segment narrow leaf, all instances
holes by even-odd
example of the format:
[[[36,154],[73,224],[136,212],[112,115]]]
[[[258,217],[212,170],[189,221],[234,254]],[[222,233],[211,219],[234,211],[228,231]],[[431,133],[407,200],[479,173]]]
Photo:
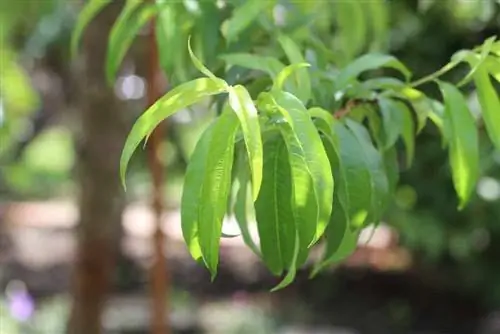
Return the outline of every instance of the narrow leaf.
[[[199,139],[191,156],[185,175],[181,200],[181,225],[184,240],[192,257],[198,261],[202,258],[202,253],[199,241],[199,209],[201,202],[201,187],[204,181],[206,165],[206,162],[210,153],[210,139],[212,138],[215,124],[211,123],[203,133]]]
[[[382,120],[385,136],[385,141],[384,150],[394,145],[398,138],[401,133],[401,127],[403,122],[402,109],[402,103],[391,99],[384,98],[380,98],[379,101],[380,110],[382,115]]]
[[[78,51],[78,47],[81,39],[87,26],[98,13],[106,6],[112,1],[110,0],[89,0],[78,16],[71,38],[71,52],[72,58],[76,57]]]
[[[273,90],[282,90],[285,85],[286,80],[296,71],[297,71],[302,68],[309,67],[310,65],[306,63],[297,63],[285,67],[282,71],[279,72],[273,85]]]
[[[459,90],[454,86],[445,82],[438,82],[445,104],[445,118],[444,127],[446,128],[445,133],[448,136],[450,161],[454,186],[459,198],[459,209],[463,209],[470,197],[475,186],[477,180],[479,168],[479,158],[478,135],[475,121],[468,108],[466,100]]]
[[[261,191],[255,203],[256,216],[260,239],[260,243],[263,259],[269,269],[276,275],[280,275],[284,269],[288,268],[293,264],[296,236],[295,222],[292,207],[292,185],[291,168],[288,159],[288,153],[285,142],[282,137],[279,135],[266,140],[264,147],[264,176]]]
[[[410,109],[403,103],[401,103],[401,107],[400,111],[402,116],[401,133],[402,138],[406,148],[406,161],[407,167],[410,167],[413,163],[415,147],[415,126]]]
[[[250,178],[249,167],[246,158],[240,155],[238,160],[239,160],[237,175],[239,186],[236,197],[236,201],[234,209],[234,213],[240,229],[242,237],[245,243],[259,258],[261,255],[259,248],[254,241],[250,233],[248,225],[248,211],[249,203],[248,198]]]
[[[217,272],[217,268],[219,260],[219,245],[221,234],[222,224],[226,211],[231,182],[231,176],[234,154],[234,142],[239,123],[235,114],[231,110],[227,110],[216,120],[211,137],[209,139],[207,159],[205,161],[204,179],[200,189],[201,193],[198,215],[199,242],[203,259],[211,274],[212,280],[214,279]]]
[[[389,191],[389,187],[386,173],[385,172],[382,158],[380,154],[373,145],[368,132],[363,126],[358,123],[351,120],[347,120],[346,123],[356,138],[361,148],[358,154],[362,154],[365,160],[365,166],[367,167],[371,177],[370,185],[372,190],[371,203],[371,210],[370,210],[367,222],[374,223],[378,223],[384,210],[385,210],[384,203]]]
[[[229,87],[229,103],[231,107],[236,113],[240,122],[246,147],[252,175],[252,189],[253,199],[256,201],[262,181],[263,152],[260,125],[257,110],[246,88],[240,85]]]
[[[483,118],[489,136],[496,148],[500,150],[500,100],[496,91],[492,84],[489,74],[485,66],[480,66],[477,70],[474,76],[474,81],[477,88],[477,93],[481,108]]]
[[[301,241],[313,243],[319,239],[323,233],[328,223],[332,208],[333,195],[332,191],[334,183],[327,156],[320,137],[307,110],[297,97],[287,92],[278,92],[276,91],[272,93],[278,106],[278,110],[290,125],[292,130],[295,134],[302,149],[309,170],[311,174],[313,190],[316,196],[319,210],[316,223],[316,234],[313,236],[299,234]],[[294,155],[295,151],[289,149],[290,153]],[[309,217],[309,219],[314,219],[314,217]]]
[[[157,101],[143,113],[134,125],[128,136],[123,149],[120,162],[120,175],[124,188],[125,186],[125,175],[127,166],[132,155],[141,141],[153,131],[159,123],[169,116],[182,109],[199,102],[210,96],[224,92],[226,84],[223,80],[217,78],[217,81],[207,78],[199,78],[176,87],[170,91]]]
[[[191,37],[189,37],[188,40],[188,49],[191,60],[195,66],[198,70],[209,78],[213,79],[214,80],[218,80],[218,78],[207,68],[202,63],[194,54],[192,50],[190,40],[191,42]]]

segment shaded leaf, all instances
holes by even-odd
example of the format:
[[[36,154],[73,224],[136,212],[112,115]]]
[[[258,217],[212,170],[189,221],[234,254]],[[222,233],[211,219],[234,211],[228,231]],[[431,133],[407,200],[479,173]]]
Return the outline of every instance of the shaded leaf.
[[[444,82],[438,82],[442,94],[445,102],[445,135],[448,137],[450,161],[454,185],[459,198],[459,209],[463,209],[470,197],[475,186],[477,180],[479,168],[479,158],[478,137],[477,130],[474,119],[468,108],[465,98],[457,88],[451,84]]]
[[[268,74],[274,79],[285,67],[279,60],[275,58],[243,53],[234,53],[232,54],[225,54],[218,57],[223,60],[229,64],[260,71],[264,72]]]
[[[477,88],[478,101],[480,102],[482,114],[489,137],[497,149],[500,149],[500,100],[496,91],[492,84],[489,74],[485,66],[479,66],[474,76],[474,81]]]
[[[246,1],[244,2],[232,12],[232,16],[228,21],[224,23],[223,28],[223,33],[226,39],[230,42],[236,40],[242,31],[249,27],[251,23],[255,21],[257,18],[266,8],[274,3],[274,1],[262,0],[254,0],[252,1]]]
[[[296,96],[305,104],[308,102],[311,96],[311,80],[309,76],[308,70],[303,66],[297,66],[294,71],[290,71],[294,74],[294,83],[295,89],[291,92]],[[291,64],[302,64],[306,62],[303,55],[301,50],[297,44],[289,37],[285,35],[281,35],[277,38],[280,44],[288,58]]]
[[[411,78],[411,73],[407,67],[393,56],[375,53],[369,53],[371,54],[366,54],[356,59],[340,71],[337,78],[336,86],[336,90],[343,90],[351,81],[356,79],[363,72],[384,67],[393,68],[402,73],[407,81]]]
[[[382,158],[380,154],[373,145],[368,131],[360,124],[351,120],[345,120],[348,126],[356,138],[361,149],[358,153],[363,155],[365,161],[365,165],[368,169],[371,181],[369,185],[371,186],[371,209],[369,213],[368,219],[370,223],[378,223],[385,208],[384,206],[386,197],[388,196],[389,188],[387,177],[384,167]]]
[[[292,207],[292,185],[291,168],[288,159],[288,153],[285,142],[282,137],[280,135],[267,139],[264,145],[264,176],[261,191],[255,203],[256,216],[260,239],[260,245],[263,259],[270,271],[276,275],[280,275],[284,269],[288,268],[294,264],[294,257],[296,237],[296,233],[295,222]]]

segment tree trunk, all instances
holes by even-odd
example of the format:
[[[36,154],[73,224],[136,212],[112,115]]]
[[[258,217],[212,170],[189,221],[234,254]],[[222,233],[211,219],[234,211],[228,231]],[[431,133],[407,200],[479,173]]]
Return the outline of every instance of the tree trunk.
[[[68,334],[98,334],[103,332],[101,319],[107,295],[110,289],[113,271],[116,261],[115,257],[119,248],[119,233],[121,225],[121,218],[124,207],[124,197],[119,178],[119,163],[122,147],[127,134],[126,116],[116,98],[112,88],[107,85],[105,79],[105,58],[109,32],[118,12],[120,5],[113,1],[90,24],[86,32],[83,49],[83,69],[75,79],[80,94],[78,108],[81,134],[76,139],[78,154],[78,174],[80,185],[80,220],[78,228],[78,247],[72,294],[73,298],[73,305],[68,325]]]

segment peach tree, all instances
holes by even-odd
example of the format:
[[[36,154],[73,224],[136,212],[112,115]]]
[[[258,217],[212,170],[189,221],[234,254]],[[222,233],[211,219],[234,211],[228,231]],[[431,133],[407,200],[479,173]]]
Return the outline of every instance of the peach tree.
[[[139,146],[163,120],[189,106],[209,100],[218,113],[199,138],[186,171],[181,202],[181,220],[184,239],[192,257],[207,267],[213,279],[217,272],[223,218],[230,213],[235,215],[244,241],[274,275],[284,277],[276,289],[282,288],[293,282],[297,269],[304,265],[312,248],[324,242],[324,253],[313,269],[312,274],[343,260],[355,250],[359,233],[365,226],[380,222],[396,188],[401,161],[407,167],[412,165],[416,137],[429,121],[440,130],[443,148],[448,151],[450,170],[461,210],[467,205],[480,172],[478,132],[484,126],[494,146],[500,150],[500,99],[492,81],[500,81],[500,42],[493,36],[472,50],[460,50],[440,69],[426,77],[414,79],[410,68],[387,52],[389,6],[385,1],[347,2],[255,0],[251,1],[153,1],[127,0],[109,38],[106,71],[108,82],[113,83],[125,54],[142,27],[149,22],[154,22],[162,67],[174,87],[139,116],[130,132],[123,149],[120,174],[124,182],[128,162]],[[72,48],[75,54],[86,24],[111,0],[90,0],[81,12],[73,35]],[[461,87],[472,84],[477,91],[481,112],[479,116],[471,113]],[[464,63],[470,68],[459,82],[443,81],[443,75]],[[442,96],[438,99],[429,97],[420,89],[421,85],[436,85]],[[255,216],[259,239],[255,242],[249,232],[250,216]],[[404,146],[404,154],[399,149],[400,143]]]

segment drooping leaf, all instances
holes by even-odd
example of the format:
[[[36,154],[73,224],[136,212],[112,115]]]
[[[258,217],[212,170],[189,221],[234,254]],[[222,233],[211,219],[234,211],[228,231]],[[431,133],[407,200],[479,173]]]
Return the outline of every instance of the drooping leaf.
[[[366,54],[356,59],[340,71],[336,83],[336,90],[344,90],[348,84],[362,73],[366,71],[386,67],[395,69],[402,73],[407,81],[411,78],[411,71],[402,63],[394,57],[389,55],[374,53]]]
[[[184,240],[192,257],[199,262],[202,258],[202,253],[199,240],[199,209],[201,202],[201,188],[204,181],[205,174],[206,162],[210,153],[210,139],[212,138],[215,125],[213,121],[202,134],[199,139],[191,156],[185,175],[181,200],[181,225]]]
[[[479,168],[479,159],[478,136],[475,121],[471,113],[468,108],[466,100],[459,90],[454,85],[444,82],[438,82],[445,104],[445,120],[444,125],[445,131],[445,135],[448,136],[450,161],[453,180],[454,185],[459,198],[459,209],[463,209],[470,197],[475,186],[477,180]]]
[[[84,33],[84,31],[87,26],[99,12],[111,2],[111,0],[89,0],[78,16],[71,38],[71,54],[73,58],[77,55],[79,43]]]
[[[406,148],[406,161],[407,167],[410,167],[413,163],[415,147],[415,125],[411,113],[410,109],[403,103],[401,103],[401,107],[400,111],[402,116],[401,133],[402,138]]]
[[[297,97],[289,93],[274,91],[272,94],[276,102],[279,111],[290,126],[303,150],[303,153],[311,174],[313,191],[315,193],[318,205],[318,212],[315,235],[307,235],[299,234],[301,241],[313,243],[319,239],[323,233],[328,223],[332,208],[333,194],[330,190],[334,187],[334,182],[325,150],[322,144],[321,139],[307,110]],[[294,150],[289,149],[290,153],[295,154]],[[315,219],[311,217],[308,219]]]
[[[402,129],[403,118],[402,111],[403,107],[401,102],[390,99],[384,98],[380,98],[379,101],[380,110],[382,115],[382,120],[385,136],[385,141],[384,150],[394,145],[401,133]]]
[[[483,118],[489,137],[497,149],[500,149],[500,100],[498,94],[493,86],[488,72],[486,66],[479,66],[474,76],[474,80],[477,90],[478,99],[480,103]]]
[[[239,154],[237,176],[239,186],[236,197],[236,202],[234,208],[234,213],[240,229],[242,237],[245,243],[257,256],[261,257],[261,252],[252,237],[248,225],[248,217],[249,215],[248,210],[250,202],[254,202],[248,200],[248,196],[250,185],[250,172],[246,156],[240,155]]]
[[[348,129],[340,122],[335,122],[334,130],[339,139],[339,148],[340,160],[345,171],[344,181],[345,180],[348,202],[346,210],[348,214],[349,220],[354,227],[360,227],[365,221],[371,208],[373,196],[371,175],[365,157],[362,153],[363,149],[359,142],[352,132]],[[356,151],[359,154],[351,154]]]
[[[371,209],[369,213],[368,219],[370,223],[378,223],[384,210],[385,199],[388,195],[389,191],[389,186],[383,163],[382,157],[379,151],[374,147],[368,132],[363,126],[356,122],[348,119],[346,122],[358,142],[361,149],[359,152],[364,157],[366,165],[371,176],[371,180],[370,185],[372,190],[371,203]]]
[[[108,83],[112,84],[121,63],[140,28],[145,24],[157,13],[158,7],[153,3],[147,3],[140,0],[128,0],[118,18],[114,24],[110,33],[110,37],[107,50],[106,63],[106,76]]]
[[[135,123],[128,136],[123,149],[120,162],[120,177],[125,188],[125,175],[129,160],[141,141],[151,133],[161,121],[178,111],[191,105],[197,103],[210,96],[224,92],[226,88],[226,83],[220,79],[214,80],[207,78],[199,78],[176,87],[166,94],[145,111]]]
[[[237,130],[239,126],[238,119],[233,111],[227,110],[215,121],[212,134],[207,140],[209,141],[207,157],[205,161],[205,166],[203,182],[200,186],[200,202],[198,212],[198,218],[199,242],[203,259],[207,267],[211,273],[212,281],[217,273],[217,268],[219,260],[219,245],[221,234],[222,224],[226,211],[231,182],[231,176],[234,154],[234,143]]]
[[[268,74],[274,79],[285,67],[279,60],[275,58],[243,53],[234,53],[232,54],[225,54],[218,57],[223,60],[229,64],[260,71],[264,72]]]
[[[294,81],[295,90],[291,92],[296,96],[305,104],[308,102],[311,96],[311,80],[308,71],[308,69],[303,66],[299,66],[293,71],[295,80]],[[277,38],[280,44],[288,58],[291,64],[302,64],[306,62],[298,45],[289,37],[285,35],[281,35]]]
[[[223,33],[225,38],[230,42],[236,40],[240,34],[242,32],[249,27],[252,22],[254,22],[261,13],[261,12],[274,3],[274,1],[260,0],[254,0],[252,1],[245,1],[238,7],[234,10],[231,17],[228,21],[223,24]]]
[[[240,85],[232,87],[228,87],[229,95],[229,104],[236,113],[238,117],[242,129],[250,165],[252,176],[252,189],[253,199],[256,201],[262,181],[263,152],[260,125],[257,110],[246,88]]]
[[[288,153],[285,142],[279,134],[266,140],[264,147],[264,176],[261,191],[255,203],[256,216],[260,239],[260,245],[263,259],[270,271],[277,275],[281,275],[282,271],[293,265],[296,237],[296,232],[295,221],[292,208],[292,183],[291,168],[288,159]]]
[[[297,232],[296,235],[296,239],[295,243],[294,256],[291,262],[291,265],[286,275],[283,279],[278,285],[271,289],[271,293],[276,291],[284,288],[293,282],[294,279],[296,275],[297,265],[301,261],[298,259],[299,253],[299,236]]]

